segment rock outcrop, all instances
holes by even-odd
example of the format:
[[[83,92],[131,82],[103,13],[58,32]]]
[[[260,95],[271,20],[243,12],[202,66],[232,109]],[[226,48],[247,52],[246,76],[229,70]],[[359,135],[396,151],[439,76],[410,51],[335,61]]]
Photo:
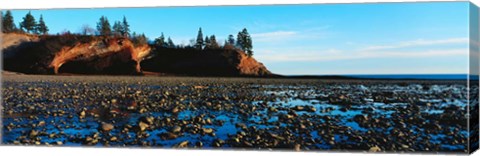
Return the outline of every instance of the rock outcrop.
[[[272,76],[272,73],[261,63],[257,61],[252,57],[248,57],[244,52],[237,49],[216,49],[202,50],[202,51],[191,48],[176,49],[168,48],[158,48],[152,52],[152,56],[142,61],[141,65],[143,70],[148,71],[181,75],[200,76],[262,76],[260,77]]]
[[[196,76],[259,76],[263,77],[274,76],[263,64],[257,61],[253,57],[249,57],[242,51],[234,48],[218,49],[198,50],[191,48],[165,48],[155,47],[146,44],[140,45],[135,45],[129,38],[73,35],[69,34],[49,36],[38,36],[34,35],[9,33],[10,34],[2,34],[2,52],[3,56],[4,70],[13,72],[29,74],[105,74],[110,75],[115,74],[130,75],[141,74],[145,71],[173,75]]]
[[[140,66],[140,62],[150,51],[149,45],[141,45],[135,46],[129,39],[110,37],[100,37],[71,35],[63,35],[59,36],[43,36],[36,40],[30,40],[21,42],[17,44],[6,47],[2,49],[4,58],[4,70],[33,74],[53,74],[66,73],[89,74],[137,74],[141,72]],[[8,37],[14,35],[21,38],[18,34],[6,34],[2,36]]]
[[[5,49],[9,47],[14,47],[24,42],[35,42],[39,40],[39,37],[35,35],[22,34],[12,33],[5,34],[0,32],[1,44],[1,49]]]

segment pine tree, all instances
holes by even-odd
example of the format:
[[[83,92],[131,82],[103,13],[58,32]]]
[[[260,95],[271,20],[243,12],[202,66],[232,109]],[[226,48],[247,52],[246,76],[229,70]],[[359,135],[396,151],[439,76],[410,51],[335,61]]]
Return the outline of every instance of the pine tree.
[[[205,38],[204,43],[205,41],[204,45],[205,43],[205,49],[211,49],[211,45],[210,40],[208,36],[208,34]]]
[[[167,47],[171,48],[175,48],[176,47],[174,43],[170,37],[168,37],[167,45],[169,45]]]
[[[235,41],[234,36],[230,34],[228,37],[228,44],[233,45],[231,46],[235,45]]]
[[[143,32],[141,36],[142,42],[140,43],[144,44],[148,44],[148,39]]]
[[[136,32],[133,32],[131,36],[131,39],[134,39],[136,35]]]
[[[219,45],[216,39],[215,35],[211,35],[210,40],[210,48],[214,49],[218,49],[219,47]]]
[[[36,23],[35,18],[32,16],[30,10],[23,19],[23,20],[20,24],[21,29],[25,29],[27,32],[28,33],[33,32],[31,31],[35,31]]]
[[[16,30],[16,27],[14,23],[14,19],[12,15],[10,10],[7,10],[4,16],[2,16],[2,22],[1,20],[2,26],[2,32],[6,33],[13,32]],[[3,12],[2,13],[3,15]]]
[[[108,20],[105,16],[102,16],[97,24],[97,31],[101,34],[99,35],[106,36],[110,36],[112,32],[111,33],[111,28],[110,24]]]
[[[202,50],[203,45],[204,45],[203,35],[201,27],[200,26],[198,33],[195,45],[194,45],[196,49],[201,50]]]
[[[246,52],[249,57],[253,56],[253,53],[252,48],[253,48],[252,44],[252,40],[246,28],[245,28],[240,32],[238,33],[237,38],[237,46],[241,48],[242,50]]]
[[[129,28],[130,26],[127,21],[125,16],[123,17],[122,28],[122,36],[128,37],[129,35],[130,37],[130,28]]]
[[[116,21],[113,26],[112,28],[113,30],[113,35],[118,36],[123,36],[123,27],[120,21]]]
[[[161,33],[161,36],[155,39],[154,44],[157,46],[162,47],[166,47],[166,45],[165,38],[163,33]]]
[[[135,46],[136,45],[141,45],[146,44],[148,43],[148,39],[143,32],[141,35],[138,35],[134,32],[133,31],[131,38],[131,39]]]
[[[237,37],[236,44],[235,46],[243,50],[244,38],[244,34],[242,32],[238,32]]]
[[[43,19],[43,17],[41,14],[40,17],[39,22],[36,27],[36,32],[44,35],[48,33],[49,30],[45,23]]]
[[[246,51],[248,57],[249,55],[249,57],[253,56],[253,54],[252,47],[253,49],[252,43],[253,45],[251,37],[248,32],[246,28],[245,27],[242,31],[242,32],[244,35],[244,51]]]
[[[252,48],[253,48],[252,44],[252,40],[250,36],[250,35],[247,34],[245,42],[245,50],[247,54],[247,56],[251,57],[252,55],[253,57],[253,52]]]

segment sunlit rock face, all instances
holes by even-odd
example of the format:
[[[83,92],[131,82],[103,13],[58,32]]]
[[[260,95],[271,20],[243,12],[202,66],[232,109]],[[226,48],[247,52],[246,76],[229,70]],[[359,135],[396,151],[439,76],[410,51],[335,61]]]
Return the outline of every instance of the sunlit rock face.
[[[60,36],[42,36],[39,40],[25,41],[20,41],[18,44],[3,48],[5,57],[4,69],[18,72],[36,74],[59,74],[63,73],[80,74],[137,74],[141,72],[140,63],[145,56],[151,51],[149,45],[134,45],[129,39],[112,37],[99,37],[71,35],[62,35]]]
[[[248,57],[243,51],[233,48],[225,48],[202,50],[201,51],[190,48],[159,48],[157,47],[152,50],[151,45],[143,44],[137,45],[127,38],[72,35],[39,36],[22,34],[3,34],[2,49],[4,61],[4,70],[8,71],[31,74],[97,74],[101,75],[105,74],[132,75],[141,74],[145,71],[177,75],[198,76],[274,76],[263,64],[259,62],[253,57]]]

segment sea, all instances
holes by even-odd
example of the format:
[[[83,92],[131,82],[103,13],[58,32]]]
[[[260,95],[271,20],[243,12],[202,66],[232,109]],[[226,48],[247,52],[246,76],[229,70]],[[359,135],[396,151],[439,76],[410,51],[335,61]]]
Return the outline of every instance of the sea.
[[[430,80],[466,80],[470,75],[470,80],[478,80],[479,76],[478,75],[460,74],[384,74],[376,75],[378,74],[373,75],[365,74],[360,74],[356,75],[339,75],[342,76],[351,77],[355,78],[372,79],[401,79]]]

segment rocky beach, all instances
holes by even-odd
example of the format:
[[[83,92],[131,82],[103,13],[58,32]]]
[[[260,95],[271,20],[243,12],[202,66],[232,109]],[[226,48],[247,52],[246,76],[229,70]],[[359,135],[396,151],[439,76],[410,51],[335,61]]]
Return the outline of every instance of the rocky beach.
[[[454,80],[347,80],[270,78],[170,77],[138,76],[61,76],[4,74],[2,82],[2,143],[10,145],[71,146],[96,146],[129,147],[227,149],[318,151],[322,150],[384,152],[467,152],[468,134],[466,110],[468,89],[466,81]]]

